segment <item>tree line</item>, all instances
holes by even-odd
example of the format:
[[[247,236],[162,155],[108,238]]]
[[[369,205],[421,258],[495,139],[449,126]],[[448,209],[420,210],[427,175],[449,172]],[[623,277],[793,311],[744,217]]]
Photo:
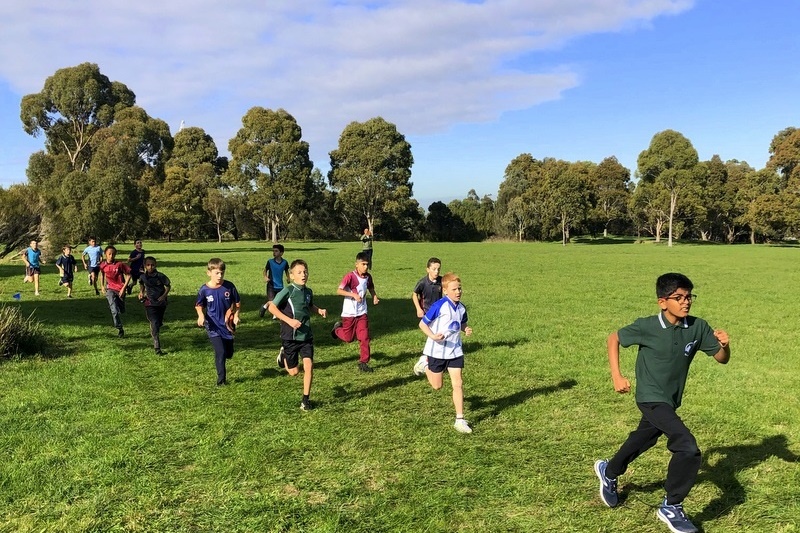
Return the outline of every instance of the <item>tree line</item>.
[[[346,125],[330,158],[330,169],[325,176],[309,159],[309,147],[295,118],[285,110],[253,107],[242,117],[242,126],[228,144],[229,158],[220,156],[215,141],[200,127],[181,128],[173,137],[166,122],[149,116],[128,87],[103,75],[96,64],[87,63],[58,70],[46,80],[41,92],[22,97],[20,117],[26,134],[44,137],[44,149],[29,156],[27,183],[0,190],[0,256],[41,235],[54,244],[83,242],[90,234],[107,243],[134,238],[183,239],[348,239],[360,234],[365,227],[386,240],[466,241],[493,238],[524,240],[568,240],[577,234],[653,236],[656,240],[686,238],[732,243],[797,238],[800,223],[800,129],[786,128],[771,140],[768,165],[759,171],[740,161],[700,160],[690,140],[670,129],[656,134],[638,157],[635,184],[629,171],[612,156],[600,162],[571,162],[522,154],[510,161],[495,198],[471,190],[463,200],[432,203],[425,212],[413,197],[411,146],[394,125],[379,117]]]

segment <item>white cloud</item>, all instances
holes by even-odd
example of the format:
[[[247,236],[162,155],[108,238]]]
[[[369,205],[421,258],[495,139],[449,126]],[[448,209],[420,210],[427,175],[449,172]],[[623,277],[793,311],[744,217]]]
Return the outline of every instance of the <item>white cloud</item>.
[[[171,2],[102,0],[4,2],[0,9],[5,34],[0,45],[0,76],[21,95],[41,90],[45,79],[60,68],[94,61],[110,79],[123,82],[137,94],[137,102],[151,114],[176,126],[181,121],[202,127],[213,136],[222,152],[240,124],[241,116],[253,105],[285,109],[296,117],[319,160],[334,147],[345,124],[379,115],[394,122],[405,135],[421,135],[442,131],[455,124],[493,120],[507,110],[524,109],[557,97],[580,82],[580,75],[569,66],[509,68],[509,62],[542,50],[554,48],[583,35],[646,25],[656,17],[689,9],[690,0],[503,0],[475,2],[448,0],[369,1],[239,1],[181,0]]]

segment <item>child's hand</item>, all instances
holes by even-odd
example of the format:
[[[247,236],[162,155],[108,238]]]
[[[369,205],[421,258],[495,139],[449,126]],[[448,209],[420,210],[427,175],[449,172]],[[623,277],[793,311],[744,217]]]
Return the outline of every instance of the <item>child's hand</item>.
[[[377,305],[379,302],[380,301],[376,294],[375,296],[374,294],[373,299],[373,305]]]
[[[293,329],[296,330],[300,328],[302,324],[299,320],[295,319],[291,319],[285,322]]]
[[[442,333],[439,333],[432,335],[430,338],[436,342],[441,342],[445,340],[446,336]]]
[[[327,310],[325,309],[318,309],[318,314],[324,318],[328,317],[327,316]]]
[[[205,327],[205,317],[198,317],[197,320],[197,326],[202,328]]]
[[[233,324],[236,326],[238,326],[240,322],[240,316],[238,312],[233,315]]]
[[[466,336],[471,336],[473,331],[471,327],[465,327],[464,332]]]
[[[424,312],[424,311],[420,309],[420,310],[417,311],[417,317],[419,318],[423,318],[425,313]]]
[[[722,348],[726,348],[729,344],[730,341],[728,333],[726,331],[719,329],[721,330],[715,330],[714,333],[715,338],[718,340]]]
[[[357,293],[353,293],[353,294],[352,298],[358,303],[362,302],[363,298]]]
[[[621,375],[613,378],[613,383],[615,391],[621,394],[624,394],[630,392],[630,383],[628,379]]]

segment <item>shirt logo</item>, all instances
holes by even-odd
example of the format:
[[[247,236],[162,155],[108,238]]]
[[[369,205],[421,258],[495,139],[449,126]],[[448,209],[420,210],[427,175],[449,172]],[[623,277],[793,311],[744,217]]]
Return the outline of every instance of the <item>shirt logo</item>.
[[[698,341],[696,340],[695,340],[685,345],[684,354],[687,357],[691,355],[695,352],[695,347]]]
[[[206,301],[210,303],[214,301],[214,296],[211,294],[210,294],[206,296]]]

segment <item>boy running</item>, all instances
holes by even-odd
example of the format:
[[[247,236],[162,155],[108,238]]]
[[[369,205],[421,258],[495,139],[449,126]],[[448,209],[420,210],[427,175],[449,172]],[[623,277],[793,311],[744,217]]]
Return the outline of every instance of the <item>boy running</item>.
[[[200,288],[196,299],[197,325],[205,328],[215,353],[215,365],[217,373],[217,386],[227,386],[226,360],[232,358],[234,353],[234,335],[235,327],[240,323],[240,296],[234,284],[224,279],[226,268],[225,262],[218,258],[211,258],[207,265],[207,274],[210,280]]]
[[[124,330],[120,315],[125,312],[125,303],[126,287],[130,280],[130,269],[127,264],[117,261],[115,256],[117,252],[115,246],[109,245],[104,249],[105,260],[100,263],[99,268],[101,275],[101,283],[102,291],[106,296],[113,321],[114,327],[118,329],[118,337],[124,337]]]
[[[101,259],[102,261],[103,252],[102,248],[99,246],[95,237],[90,237],[88,240],[88,245],[83,251],[81,255],[83,265],[85,270],[89,271],[89,284],[94,286],[96,296],[100,294],[97,284],[99,276]],[[89,262],[87,266],[87,258]]]
[[[439,274],[441,267],[441,260],[435,257],[430,257],[427,263],[426,270],[426,276],[422,277],[417,283],[412,293],[412,300],[415,306],[417,314],[417,318],[422,318],[434,302],[438,301],[442,296],[442,279]],[[425,375],[425,367],[427,364],[427,356],[423,354],[414,366],[413,371],[415,375],[420,376]]]
[[[377,305],[380,301],[376,293],[371,275],[367,272],[368,268],[368,257],[363,251],[356,254],[355,269],[345,275],[337,290],[337,294],[344,297],[343,307],[341,316],[343,320],[335,322],[331,334],[333,338],[349,343],[357,338],[359,342],[360,354],[358,367],[361,372],[372,372],[373,370],[368,364],[371,358],[369,328],[366,295],[368,291],[373,296],[373,304]]]
[[[266,289],[267,301],[263,304],[259,310],[259,315],[262,319],[266,312],[269,304],[284,287],[283,278],[286,277],[287,282],[290,281],[289,271],[290,267],[287,261],[282,258],[285,250],[284,246],[280,244],[275,244],[272,248],[273,258],[269,259],[265,265],[263,275],[266,282]],[[273,316],[273,320],[277,318]]]
[[[140,287],[138,297],[144,304],[147,319],[150,325],[150,331],[156,355],[163,355],[159,336],[167,304],[167,296],[171,289],[170,280],[166,275],[157,270],[155,257],[149,256],[144,259],[144,272],[139,278],[138,283]]]
[[[72,291],[74,278],[74,274],[77,270],[77,262],[75,258],[72,254],[72,247],[69,245],[65,245],[62,250],[62,254],[57,259],[55,263],[59,271],[60,277],[59,286],[67,286],[67,297],[72,299]]]

